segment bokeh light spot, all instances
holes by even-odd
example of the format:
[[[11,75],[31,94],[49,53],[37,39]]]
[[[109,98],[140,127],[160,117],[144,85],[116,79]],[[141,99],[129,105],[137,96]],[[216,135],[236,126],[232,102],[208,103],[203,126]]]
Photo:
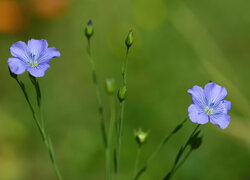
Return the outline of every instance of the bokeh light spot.
[[[166,18],[166,7],[165,3],[161,0],[136,0],[134,5],[134,9],[133,12],[136,23],[142,28],[148,30],[152,30],[157,28],[163,23]]]

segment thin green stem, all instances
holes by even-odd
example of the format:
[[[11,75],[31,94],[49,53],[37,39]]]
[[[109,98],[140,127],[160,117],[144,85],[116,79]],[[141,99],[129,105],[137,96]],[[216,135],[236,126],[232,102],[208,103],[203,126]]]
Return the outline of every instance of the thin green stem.
[[[41,126],[45,129],[45,124],[43,114],[43,103],[41,93],[40,86],[38,80],[36,80],[36,85],[34,85],[36,88],[37,98],[37,102],[39,110],[39,114],[41,122]]]
[[[144,165],[137,173],[136,175],[135,173],[134,180],[140,179],[139,178],[147,169],[150,163],[153,161],[160,151],[168,141],[175,133],[181,129],[183,125],[187,120],[187,118],[183,120],[180,124],[175,127],[173,131],[171,131],[171,133],[163,137],[163,138],[152,154],[151,154]]]
[[[200,124],[198,124],[193,131],[189,137],[190,138],[186,141],[186,145],[185,143],[184,149],[186,149],[186,148],[189,144],[190,140],[194,134],[195,134],[200,126]]]
[[[177,171],[183,164],[190,155],[192,151],[192,150],[191,148],[182,160],[176,167],[174,171]]]
[[[46,134],[45,130],[44,129],[38,120],[36,114],[32,105],[30,101],[26,90],[24,84],[17,79],[16,80],[20,87],[25,97],[26,102],[27,102],[30,109],[32,113],[33,119],[34,119],[40,133],[43,141],[49,153],[50,157],[51,160],[56,173],[57,178],[58,180],[62,180],[62,177],[58,168],[55,157],[53,147],[51,141]]]
[[[183,154],[188,146],[190,142],[190,140],[194,135],[196,133],[200,126],[200,124],[198,124],[190,135],[186,142],[184,146],[180,148],[179,152],[174,163],[170,172],[165,176],[164,180],[170,180],[176,171],[184,162],[190,154],[192,150],[190,148],[190,151],[189,151],[181,162],[180,164],[179,161],[181,158]]]
[[[116,156],[116,163],[115,163],[117,167],[115,169],[115,178],[116,180],[118,179],[118,175],[120,160],[120,155],[122,140],[123,135],[124,117],[125,104],[125,100],[120,103],[120,120],[118,126],[118,138]],[[127,71],[128,61],[129,47],[127,47],[126,54],[126,58],[124,62],[123,60],[122,66],[122,70],[123,86],[126,86],[127,84]]]
[[[116,114],[115,107],[115,99],[114,95],[110,95],[110,119],[108,140],[108,170],[109,176],[108,176],[111,180],[112,178],[112,162],[113,162],[111,158],[112,156],[112,147],[111,149],[112,143],[113,135],[115,123],[115,118]]]
[[[137,150],[136,160],[135,161],[134,172],[133,177],[137,176],[136,175],[137,170],[140,158],[141,150],[141,146],[139,146]]]
[[[37,97],[36,100],[37,98],[37,103],[39,110],[39,115],[41,123],[41,125],[44,129],[45,128],[44,124],[43,111],[43,107],[41,93],[40,86],[38,80],[39,79],[37,79],[31,75],[29,73],[29,77],[33,85],[34,85]]]
[[[95,67],[95,64],[92,57],[91,52],[90,39],[88,39],[88,45],[87,49],[89,61],[90,61],[92,70],[92,75],[94,86],[95,84],[96,93],[98,108],[99,117],[101,126],[102,135],[105,148],[107,147],[107,143],[106,132],[104,119],[103,108],[101,95],[99,86],[98,79]]]
[[[106,162],[106,180],[110,180],[111,178],[111,172],[110,174],[111,169],[110,164],[110,158],[111,160],[109,150],[108,146],[105,150],[106,159],[105,164]]]
[[[109,169],[108,171],[109,164],[108,159],[109,157],[108,146],[106,132],[104,117],[103,110],[102,100],[99,86],[98,79],[95,67],[95,64],[92,57],[91,50],[90,42],[90,38],[88,38],[88,43],[87,50],[88,56],[91,66],[92,70],[92,74],[93,82],[95,86],[97,102],[98,106],[98,111],[100,122],[101,131],[104,145],[105,150],[105,154],[106,158],[105,157],[106,165],[106,179],[108,180],[109,178]]]
[[[127,83],[127,72],[128,62],[129,48],[127,48],[126,53],[126,58],[124,62],[123,60],[122,70],[123,84],[125,87]]]

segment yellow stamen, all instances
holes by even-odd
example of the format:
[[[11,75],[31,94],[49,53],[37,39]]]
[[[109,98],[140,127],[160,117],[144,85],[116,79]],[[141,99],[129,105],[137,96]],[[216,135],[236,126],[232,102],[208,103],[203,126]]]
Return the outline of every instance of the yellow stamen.
[[[31,63],[30,61],[30,66],[33,68],[37,66],[38,65],[37,61],[32,61]]]
[[[209,115],[213,114],[213,109],[211,109],[208,107],[206,107],[205,110],[206,114]]]

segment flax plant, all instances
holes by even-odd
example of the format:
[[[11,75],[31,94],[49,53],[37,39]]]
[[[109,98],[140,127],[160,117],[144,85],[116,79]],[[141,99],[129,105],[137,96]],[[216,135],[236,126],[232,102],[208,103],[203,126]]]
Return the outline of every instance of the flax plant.
[[[133,43],[133,32],[134,31],[130,30],[125,40],[126,50],[126,57],[122,64],[122,76],[123,84],[121,88],[119,89],[118,93],[118,97],[120,104],[120,114],[119,121],[117,125],[117,148],[115,152],[115,178],[116,180],[118,179],[118,175],[120,163],[120,154],[122,141],[123,133],[124,119],[125,103],[127,92],[127,74],[128,60],[129,50]]]
[[[10,51],[13,57],[9,58],[8,61],[9,69],[11,77],[16,80],[24,95],[25,99],[28,104],[29,109],[31,110],[32,116],[37,126],[43,141],[47,149],[58,180],[62,180],[62,177],[57,165],[53,145],[50,137],[46,131],[45,131],[43,118],[41,108],[42,96],[39,83],[36,77],[43,77],[48,68],[50,68],[49,61],[53,58],[60,56],[60,52],[54,47],[48,48],[48,44],[46,40],[40,40],[30,39],[27,44],[21,41],[16,42],[11,46]],[[18,75],[23,74],[27,70],[29,73],[29,77],[36,91],[37,99],[36,97],[38,107],[39,109],[40,119],[38,119],[37,114],[30,100],[24,84],[23,82],[19,80]]]
[[[92,71],[92,79],[95,86],[97,102],[98,106],[98,112],[99,116],[100,124],[102,135],[105,150],[106,172],[106,179],[108,180],[110,179],[109,162],[109,154],[107,138],[105,123],[105,121],[103,109],[102,99],[101,95],[100,90],[98,79],[97,72],[96,73],[95,63],[92,56],[91,49],[91,37],[93,36],[94,32],[93,26],[91,21],[90,19],[87,26],[85,29],[85,36],[86,36],[88,41],[87,48],[87,52],[89,61],[91,65]]]

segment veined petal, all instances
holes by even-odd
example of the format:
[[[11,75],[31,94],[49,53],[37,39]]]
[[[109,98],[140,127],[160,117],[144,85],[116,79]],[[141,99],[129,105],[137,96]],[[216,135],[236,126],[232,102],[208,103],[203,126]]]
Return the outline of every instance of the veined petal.
[[[50,66],[49,64],[42,64],[44,65],[39,65],[35,67],[31,68],[33,67],[29,67],[28,66],[27,71],[29,71],[30,74],[35,77],[42,77],[44,76],[47,69],[51,67]]]
[[[204,113],[204,111],[198,106],[194,104],[191,104],[188,109],[188,112],[190,120],[195,123],[200,124],[206,124],[208,121],[208,115]]]
[[[21,41],[19,41],[15,43],[10,47],[10,51],[12,55],[12,56],[20,59],[25,62],[28,62],[29,60],[29,54],[30,54],[28,46],[26,45],[27,44]]]
[[[207,105],[207,101],[204,94],[204,90],[199,86],[195,86],[197,85],[193,86],[190,90],[189,88],[188,92],[191,96],[192,94],[192,100],[194,104],[198,105],[204,109]]]
[[[215,105],[225,98],[225,97],[227,94],[227,92],[225,88],[214,83],[209,83],[205,86],[204,91],[205,95],[209,106],[211,106]]]
[[[227,114],[231,109],[231,102],[227,100],[223,100],[222,102],[225,107],[227,111]]]
[[[33,53],[31,54],[35,56],[35,59],[39,59],[46,50],[48,46],[48,44],[46,40],[42,39],[40,40],[32,39],[28,41],[28,46],[30,50],[31,53]]]
[[[25,63],[21,60],[17,58],[9,58],[8,60],[8,64],[11,72],[15,74],[23,74],[25,72],[26,68],[26,67]]]
[[[212,109],[213,109],[213,114],[228,114],[228,113],[231,108],[231,103],[230,101],[222,100],[223,101],[219,101],[219,103],[215,104]]]
[[[221,129],[224,129],[229,125],[230,121],[230,116],[227,114],[214,114],[209,116],[210,120],[211,123],[214,124],[218,125]]]
[[[60,55],[60,53],[57,48],[53,47],[49,47],[51,48],[47,48],[46,50],[38,60],[39,65],[40,64],[44,64],[45,63],[47,64],[52,58],[59,57]]]

